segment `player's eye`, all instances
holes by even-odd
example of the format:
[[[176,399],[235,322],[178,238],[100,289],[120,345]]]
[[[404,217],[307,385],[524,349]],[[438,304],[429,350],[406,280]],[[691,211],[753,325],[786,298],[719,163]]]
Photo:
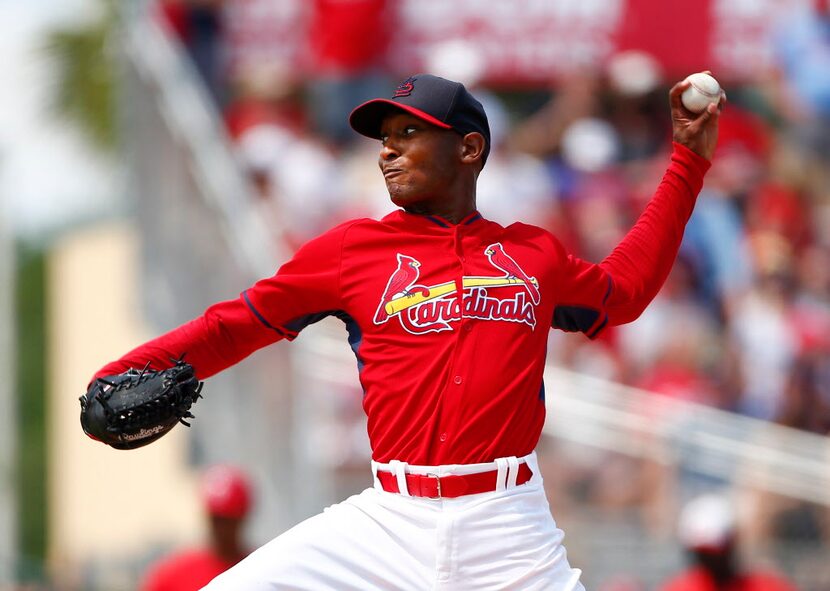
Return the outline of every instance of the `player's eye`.
[[[409,125],[411,126],[406,126],[403,131],[403,135],[406,136],[410,135],[416,131],[417,131],[417,127],[415,126]]]

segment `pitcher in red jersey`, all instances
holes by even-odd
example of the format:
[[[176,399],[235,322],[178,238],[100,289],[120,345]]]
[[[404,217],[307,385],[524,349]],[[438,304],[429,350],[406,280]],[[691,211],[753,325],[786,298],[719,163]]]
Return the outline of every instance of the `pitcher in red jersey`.
[[[567,562],[562,533],[551,516],[534,451],[545,419],[543,374],[549,328],[582,332],[593,339],[606,327],[635,320],[655,296],[671,268],[715,148],[720,104],[694,115],[683,108],[679,98],[688,83],[679,83],[670,90],[674,147],[666,173],[639,220],[610,255],[598,264],[575,258],[546,230],[519,222],[505,227],[484,218],[476,207],[476,183],[490,150],[490,130],[484,109],[462,84],[424,73],[408,77],[386,97],[372,100],[354,109],[349,120],[356,132],[380,140],[379,165],[395,210],[380,220],[358,219],[343,224],[308,242],[271,277],[261,280],[233,300],[213,305],[200,317],[141,346],[98,371],[96,378],[149,364],[159,370],[184,354],[202,380],[281,339],[294,340],[304,327],[330,314],[344,321],[358,364],[371,445],[374,486],[287,531],[217,578],[207,588],[211,591],[295,589],[314,590],[467,589],[582,590],[579,571]]]

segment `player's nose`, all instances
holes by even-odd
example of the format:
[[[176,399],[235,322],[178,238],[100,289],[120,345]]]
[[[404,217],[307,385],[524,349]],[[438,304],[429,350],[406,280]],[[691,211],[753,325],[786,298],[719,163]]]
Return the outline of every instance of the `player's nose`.
[[[382,145],[379,156],[379,162],[382,168],[383,163],[391,161],[395,159],[400,155],[400,151],[391,141],[387,140],[387,142]]]

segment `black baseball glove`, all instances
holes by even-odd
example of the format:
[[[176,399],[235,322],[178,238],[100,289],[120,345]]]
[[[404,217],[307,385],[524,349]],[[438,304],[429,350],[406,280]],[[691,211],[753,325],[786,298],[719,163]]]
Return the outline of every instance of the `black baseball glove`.
[[[194,416],[190,411],[191,405],[199,398],[203,383],[196,379],[192,366],[180,359],[173,367],[158,372],[147,367],[142,370],[131,369],[121,374],[96,379],[85,394],[80,397],[81,409],[80,421],[84,432],[90,437],[117,449],[134,449],[148,444],[160,438],[180,422],[190,427],[186,419]]]

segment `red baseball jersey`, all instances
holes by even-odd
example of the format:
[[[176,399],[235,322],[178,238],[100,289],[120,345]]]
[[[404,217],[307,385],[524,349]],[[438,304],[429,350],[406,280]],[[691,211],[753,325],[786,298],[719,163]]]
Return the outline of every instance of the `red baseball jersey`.
[[[729,591],[796,591],[796,587],[774,573],[768,572],[750,572],[741,575],[725,586],[719,584],[701,568],[692,568],[661,586],[660,591],[718,591],[722,589]]]
[[[96,375],[112,374],[150,362],[153,367],[169,367],[169,359],[185,354],[201,379],[210,376],[263,346],[283,338],[294,339],[305,326],[331,315],[344,321],[350,345],[356,356],[374,459],[382,463],[394,459],[422,465],[488,462],[498,457],[527,455],[535,448],[545,419],[543,375],[549,327],[596,336],[604,327],[634,320],[658,292],[673,262],[709,162],[677,144],[667,173],[640,219],[610,256],[597,265],[569,255],[551,233],[522,222],[503,227],[474,213],[456,225],[437,217],[396,211],[379,220],[359,219],[340,225],[303,246],[274,276],[257,282],[237,299],[211,306],[204,315],[138,348]]]
[[[153,566],[146,575],[141,585],[141,591],[197,591],[205,586],[214,578],[234,566],[235,562],[227,562],[208,549],[200,550],[194,549],[169,556]]]

